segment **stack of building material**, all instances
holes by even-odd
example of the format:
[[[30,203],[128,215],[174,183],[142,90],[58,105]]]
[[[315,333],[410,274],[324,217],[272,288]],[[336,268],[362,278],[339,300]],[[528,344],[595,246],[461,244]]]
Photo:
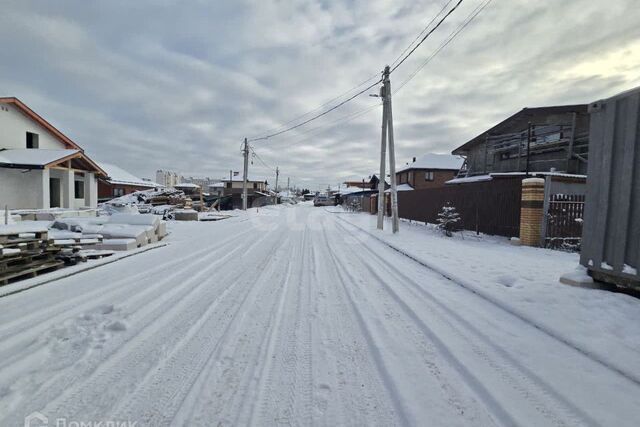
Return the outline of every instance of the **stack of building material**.
[[[105,253],[97,252],[94,247],[103,241],[103,236],[100,234],[77,232],[79,231],[61,230],[57,227],[68,227],[70,225],[58,222],[53,224],[57,226],[51,229],[49,235],[53,245],[61,249],[56,258],[62,261],[67,265],[73,265],[91,259],[99,258],[113,254],[113,252]],[[77,226],[71,226],[71,228],[77,229]]]
[[[20,224],[0,226],[0,286],[21,278],[33,277],[39,274],[57,269],[65,263],[55,258],[61,250],[50,242],[47,229],[27,224]]]

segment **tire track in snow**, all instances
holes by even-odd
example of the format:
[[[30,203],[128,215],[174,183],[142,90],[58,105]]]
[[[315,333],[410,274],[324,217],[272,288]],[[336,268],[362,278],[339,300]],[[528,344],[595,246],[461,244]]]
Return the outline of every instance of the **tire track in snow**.
[[[273,287],[270,279],[275,274],[277,279],[278,254],[284,250],[284,243],[275,250],[272,258],[265,255],[261,265],[267,267],[253,283],[249,283],[250,290],[247,295],[254,294],[249,303],[244,303],[246,308],[230,326],[231,330],[220,339],[216,347],[187,394],[183,396],[182,403],[173,417],[173,424],[191,424],[210,423],[212,419],[224,424],[232,424],[230,410],[237,418],[242,415],[242,403],[234,403],[238,399],[243,400],[248,398],[247,393],[261,362],[259,355],[268,340],[269,333],[262,334],[262,338],[254,337],[262,332],[259,327],[251,327],[250,324],[269,324],[268,320],[259,321],[259,316],[273,313],[269,308],[267,297],[273,295],[273,307],[276,306],[287,284],[282,280],[283,286]],[[252,309],[258,311],[258,317],[246,313]],[[259,342],[256,349],[246,347],[257,341]],[[252,335],[243,333],[245,326]],[[289,259],[293,253],[293,248],[285,259]],[[223,355],[232,348],[232,355]],[[255,355],[247,359],[246,355]],[[235,381],[231,385],[228,381]]]
[[[26,316],[21,316],[12,321],[0,325],[0,338],[3,344],[0,354],[0,370],[8,363],[12,362],[12,358],[4,356],[5,350],[10,354],[15,354],[15,347],[10,347],[13,338],[18,338],[19,343],[35,339],[41,333],[51,324],[82,313],[86,303],[112,297],[131,296],[131,284],[139,280],[149,281],[157,276],[163,279],[144,289],[135,288],[144,292],[152,292],[155,288],[168,283],[169,277],[173,280],[180,276],[183,269],[196,267],[204,261],[199,257],[211,253],[211,248],[205,248],[197,252],[171,261],[163,265],[160,270],[151,272],[143,271],[131,276],[126,276],[111,283],[107,286],[100,286],[91,291],[78,294],[74,297],[65,299],[56,304],[46,304],[43,309],[34,308],[32,313]],[[233,238],[229,238],[214,249],[214,253],[223,252],[228,245],[232,245],[238,241]],[[176,270],[167,277],[165,271],[178,266],[182,267]],[[252,230],[247,230],[239,234],[243,237],[249,234]],[[138,258],[129,262],[139,262]],[[81,276],[86,281],[89,277]],[[29,334],[24,333],[29,329]],[[130,261],[127,259],[120,262]]]
[[[161,356],[162,349],[170,347],[171,342],[181,337],[179,327],[188,324],[188,318],[196,319],[197,313],[194,309],[194,304],[200,304],[202,310],[207,309],[194,293],[207,285],[206,281],[198,281],[219,265],[226,261],[225,257],[218,259],[214,257],[213,263],[209,263],[207,267],[176,286],[176,291],[185,293],[176,301],[167,299],[163,294],[157,295],[164,303],[146,317],[135,332],[121,345],[103,356],[98,365],[90,365],[79,371],[73,370],[74,375],[63,380],[59,378],[51,382],[52,388],[43,398],[33,400],[48,402],[47,409],[54,413],[62,413],[66,416],[76,414],[79,409],[91,408],[96,416],[108,406],[105,400],[116,400],[122,398],[122,392],[135,384],[137,377],[131,373],[143,374],[154,367],[154,360],[157,361]],[[252,242],[249,248],[236,248],[248,252],[251,248],[269,237],[269,233]],[[209,290],[214,299],[218,294],[215,287]],[[189,297],[196,300],[189,304],[184,299]],[[130,386],[123,386],[119,381],[125,381]],[[202,262],[206,263],[210,258],[206,257]],[[100,405],[91,404],[92,400]],[[178,323],[176,319],[184,319]],[[63,404],[55,404],[62,400]],[[184,277],[185,271],[181,270]],[[156,350],[150,353],[150,349]],[[147,308],[143,305],[142,310]]]
[[[473,350],[475,354],[507,384],[520,394],[523,400],[530,402],[531,406],[549,421],[558,426],[567,425],[587,425],[594,426],[598,425],[594,420],[538,376],[519,362],[474,326],[438,300],[413,279],[369,247],[365,247],[366,252],[381,262],[374,265],[385,269],[387,273],[386,277],[400,276],[418,292],[412,292],[413,300],[418,299],[428,306],[433,315],[430,319],[431,323],[436,319],[455,334]],[[389,295],[398,303],[405,313],[415,321],[426,334],[433,335],[438,335],[409,304],[407,300],[400,297],[396,291],[386,283],[385,278],[372,269],[371,272]],[[355,254],[362,259],[364,265],[372,265],[364,259],[360,253]],[[443,346],[448,347],[443,340],[439,339]],[[447,350],[453,355],[453,350]],[[450,321],[447,317],[451,318],[455,322]]]
[[[386,391],[386,393],[394,409],[394,413],[398,418],[400,425],[414,425],[416,420],[411,421],[411,419],[408,415],[408,410],[399,398],[398,386],[390,375],[388,369],[371,332],[364,319],[363,316],[346,284],[345,277],[341,270],[346,270],[340,259],[336,256],[329,243],[329,239],[326,233],[326,229],[324,227],[322,231],[323,242],[331,259],[333,264],[339,267],[335,270],[339,283],[353,314],[357,324],[367,345],[367,349],[372,359],[376,371]]]
[[[78,306],[68,312],[55,316],[46,324],[29,331],[23,339],[28,339],[32,340],[29,346],[19,351],[20,347],[16,345],[10,346],[11,341],[3,341],[2,348],[14,357],[7,357],[0,370],[1,375],[3,367],[10,372],[15,370],[15,362],[24,363],[26,359],[32,359],[41,364],[40,359],[47,350],[46,346],[42,347],[43,343],[38,338],[43,333],[42,326],[46,327],[44,331],[48,330],[52,324],[59,324],[62,320],[72,318],[88,311],[86,306]],[[174,286],[174,281],[183,275],[182,270],[175,270],[169,275],[147,287],[138,286],[133,288],[142,292],[131,295],[131,287],[124,289],[123,297],[128,305],[136,301],[136,298],[140,298],[144,309],[136,313],[136,315],[155,307],[153,303],[149,304],[144,299],[148,295],[165,291],[161,288],[169,287],[169,296],[174,295],[183,288]],[[183,263],[182,268],[187,269],[209,264],[209,260],[196,258],[193,262]],[[111,305],[115,302],[111,299],[102,301],[92,299],[91,303],[94,308],[103,305]],[[48,380],[40,386],[43,387],[58,380],[58,375],[49,375]],[[111,293],[104,293],[101,298],[116,297]],[[4,381],[9,381],[5,373]],[[16,371],[13,376],[18,375],[20,371]],[[154,277],[147,277],[151,281]]]
[[[267,334],[267,340],[258,358],[264,360],[257,373],[256,395],[251,399],[246,399],[245,405],[251,405],[248,411],[248,421],[241,424],[254,425],[262,425],[268,417],[268,406],[267,399],[274,396],[278,389],[274,389],[272,385],[278,378],[274,372],[276,359],[282,357],[280,344],[282,340],[282,336],[287,334],[281,331],[283,322],[286,322],[285,315],[285,304],[288,300],[288,296],[292,291],[290,281],[293,264],[290,260],[287,268],[287,272],[285,276],[285,284],[280,296],[277,309],[273,316],[273,320]],[[303,232],[302,242],[298,253],[303,253],[307,237],[306,227]],[[304,286],[302,280],[299,286]],[[235,425],[239,425],[237,418]],[[278,417],[274,417],[273,421]]]
[[[171,353],[143,382],[135,391],[123,408],[114,410],[115,414],[126,419],[138,419],[146,424],[155,425],[163,425],[172,423],[188,395],[196,390],[200,392],[209,385],[207,379],[211,370],[212,363],[219,362],[221,353],[228,348],[232,337],[237,339],[237,332],[243,330],[244,321],[253,322],[254,318],[247,316],[242,319],[244,310],[249,302],[266,302],[258,298],[261,292],[269,289],[258,282],[266,282],[277,270],[270,258],[265,257],[252,269],[245,272],[246,279],[235,281],[233,288],[242,294],[235,299],[240,301],[234,305],[230,304],[222,308],[233,312],[223,317],[213,317],[219,304],[206,312],[190,330],[183,340],[177,345]],[[255,276],[259,272],[259,281],[254,282]],[[280,246],[279,240],[272,247]],[[206,381],[197,381],[202,377]],[[238,346],[239,340],[234,345]],[[192,420],[186,420],[188,424]]]
[[[414,256],[391,244],[370,232],[338,216],[339,220],[345,222],[359,231],[375,239],[384,245],[390,248],[420,265],[434,272],[463,289],[473,294],[512,316],[517,319],[539,330],[551,338],[580,353],[584,356],[612,371],[639,387],[640,385],[640,376],[621,367],[615,366],[613,362],[607,361],[597,354],[581,347],[579,343],[573,342],[570,338],[565,337],[531,318],[526,314],[507,306],[486,292],[471,285],[464,280],[456,277],[456,275],[448,272]]]

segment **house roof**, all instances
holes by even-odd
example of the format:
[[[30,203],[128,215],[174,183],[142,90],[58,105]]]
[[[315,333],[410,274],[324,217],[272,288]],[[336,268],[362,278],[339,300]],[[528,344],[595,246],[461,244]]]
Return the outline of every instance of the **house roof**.
[[[100,162],[99,166],[105,171],[108,176],[105,180],[112,184],[131,185],[135,186],[152,188],[159,187],[164,187],[157,183],[141,179],[121,168],[115,165],[108,163]]]
[[[252,179],[252,177],[248,177],[247,180],[249,182],[260,182],[262,183],[267,181],[264,179]],[[234,182],[241,182],[243,181],[243,177],[239,175],[240,176],[234,176],[232,180]],[[228,182],[230,181],[227,177],[226,179],[222,179],[222,182]]]
[[[32,110],[25,104],[16,97],[0,97],[0,104],[10,104],[16,106],[22,113],[36,122],[53,134],[59,141],[69,148],[74,149],[82,150],[78,145],[65,135],[43,118]]]
[[[84,150],[78,145],[52,125],[49,122],[32,110],[25,104],[16,97],[0,97],[0,104],[9,104],[15,106],[20,112],[46,129],[68,149],[76,150],[80,151],[82,155],[81,157],[94,168],[97,175],[105,176],[107,174],[94,161],[84,154]]]
[[[446,154],[438,154],[428,153],[418,158],[413,162],[406,165],[402,166],[396,170],[396,173],[414,169],[424,169],[447,170],[459,170],[462,166],[464,159],[458,156]]]
[[[452,151],[452,154],[465,154],[468,149],[477,144],[484,142],[487,134],[500,134],[508,132],[507,128],[517,127],[521,130],[526,128],[529,121],[535,121],[541,117],[554,114],[572,113],[573,112],[586,114],[588,110],[588,104],[578,104],[574,105],[553,106],[541,107],[525,108],[510,116]]]
[[[0,150],[0,165],[11,167],[37,167],[41,168],[61,161],[80,153],[80,150],[74,149],[10,149]]]
[[[196,184],[192,183],[180,183],[173,186],[176,188],[200,188],[200,186]]]
[[[406,184],[401,184],[396,186],[396,191],[413,191],[414,189],[411,185],[404,183]],[[385,193],[390,193],[391,191],[391,189],[387,189],[386,191],[385,189]]]

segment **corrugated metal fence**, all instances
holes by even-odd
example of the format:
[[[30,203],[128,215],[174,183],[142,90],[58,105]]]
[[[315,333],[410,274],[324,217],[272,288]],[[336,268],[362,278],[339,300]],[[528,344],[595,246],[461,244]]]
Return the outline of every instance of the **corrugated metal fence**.
[[[473,182],[439,188],[398,192],[399,216],[402,218],[431,223],[436,223],[438,213],[447,203],[451,203],[460,214],[463,228],[488,234],[515,237],[519,236],[521,185],[522,177],[495,178],[491,181]]]

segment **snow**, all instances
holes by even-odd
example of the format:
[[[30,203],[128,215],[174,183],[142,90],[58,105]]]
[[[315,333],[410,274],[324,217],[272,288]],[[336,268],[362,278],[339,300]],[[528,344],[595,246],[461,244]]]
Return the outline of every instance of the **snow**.
[[[462,167],[464,160],[462,157],[448,154],[438,154],[428,153],[416,159],[416,161],[402,166],[397,169],[395,173],[413,169],[430,169],[453,170],[458,170]]]
[[[633,275],[638,275],[638,269],[631,266],[627,264],[624,264],[622,272],[626,274]]]
[[[108,174],[110,184],[115,184],[132,185],[142,187],[164,187],[157,183],[141,179],[121,168],[115,165],[108,163],[101,162],[97,165]]]
[[[406,184],[400,184],[396,186],[396,191],[413,191],[414,189],[411,185],[404,183]],[[385,192],[386,193],[390,193],[390,189],[386,189]]]
[[[27,222],[23,222],[12,224],[4,225],[6,224],[0,224],[0,236],[6,235],[21,234],[31,233],[46,232],[48,227],[40,221],[29,221]]]
[[[455,178],[451,180],[445,182],[445,184],[457,184],[475,182],[491,181],[493,179],[491,175],[479,175],[475,176],[465,177],[459,178]]]
[[[635,426],[640,415],[640,335],[637,326],[640,315],[639,300],[625,295],[558,285],[558,276],[578,265],[577,255],[510,245],[507,239],[456,233],[447,239],[430,226],[402,223],[400,235],[375,231],[375,217],[299,204],[229,212],[233,217],[217,222],[170,222],[169,245],[77,274],[0,299],[0,425],[23,425],[25,415],[37,410],[52,420],[62,416],[69,420],[131,420],[140,425],[428,425],[432,426],[547,425],[600,425]]]
[[[10,149],[0,150],[0,164],[34,166],[44,166],[50,163],[66,157],[80,152],[80,150],[72,149],[28,149]]]
[[[173,186],[177,189],[186,188],[195,189],[199,189],[200,187],[199,185],[192,183],[180,183]]]

